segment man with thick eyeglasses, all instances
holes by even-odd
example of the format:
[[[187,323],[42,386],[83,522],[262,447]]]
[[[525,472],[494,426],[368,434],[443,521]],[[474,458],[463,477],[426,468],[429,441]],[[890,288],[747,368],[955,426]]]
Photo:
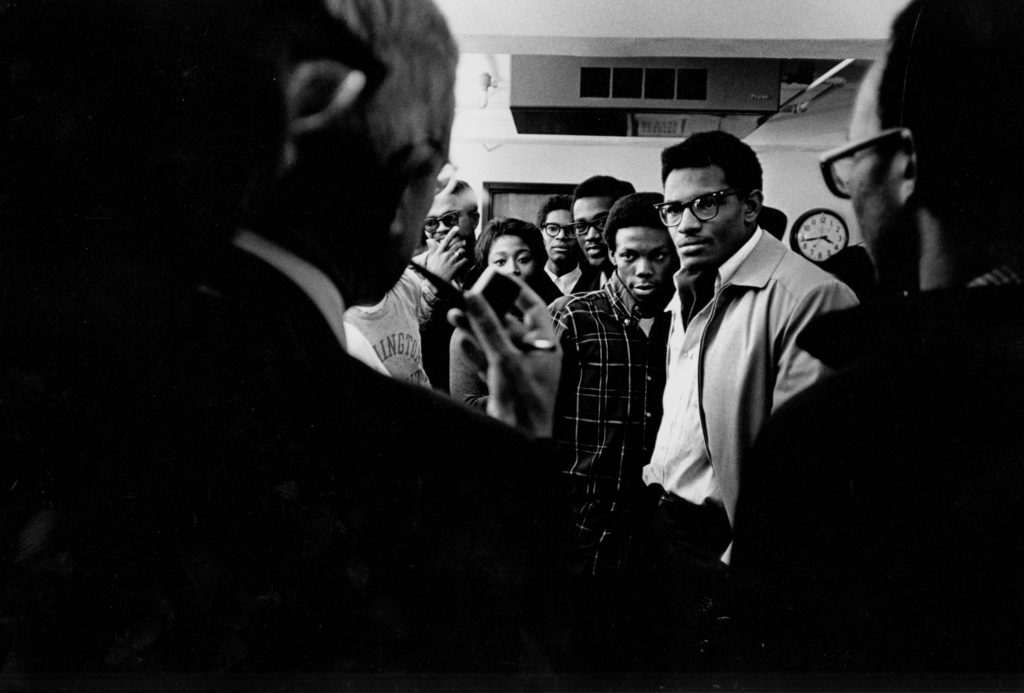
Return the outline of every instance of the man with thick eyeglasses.
[[[471,186],[463,180],[456,180],[434,197],[423,226],[428,248],[426,254],[417,256],[417,260],[429,267],[431,263],[445,265],[449,253],[458,261],[454,273],[443,278],[450,279],[455,286],[468,288],[478,278],[483,268],[476,255],[476,231],[480,217],[477,197]],[[447,311],[454,306],[440,299],[434,306],[431,316],[420,328],[423,368],[434,388],[447,393],[449,389],[450,363],[449,354],[451,337],[454,329],[447,319]],[[430,254],[441,254],[441,258],[432,258]]]
[[[817,381],[825,367],[796,344],[796,337],[812,318],[826,311],[853,306],[857,300],[846,286],[786,248],[781,242],[756,227],[762,204],[762,169],[754,152],[736,137],[720,131],[699,133],[661,152],[665,202],[654,205],[673,238],[682,265],[674,277],[676,291],[666,310],[672,314],[667,383],[664,395],[664,414],[650,462],[642,471],[654,504],[652,554],[664,579],[667,657],[697,656],[705,630],[717,614],[728,563],[734,513],[746,455],[767,417],[793,394]]]
[[[581,261],[582,252],[576,240],[572,218],[572,197],[568,195],[552,195],[546,199],[539,209],[537,215],[537,226],[541,229],[548,259],[544,267],[545,273],[564,295],[570,294],[591,289],[597,274],[588,263]]]
[[[448,189],[442,190],[434,199],[424,223],[424,236],[435,241],[441,241],[451,229],[458,227],[458,234],[464,245],[465,256],[472,261],[474,257],[476,232],[480,217],[477,198],[471,186],[464,181],[458,180]],[[460,278],[466,276],[464,271]]]
[[[872,677],[870,685],[896,689],[942,677],[976,688],[994,688],[1004,675],[1019,683],[1024,649],[1024,503],[1024,288],[1024,250],[1020,199],[1024,181],[1024,78],[1020,59],[1024,38],[1024,5],[1015,1],[914,0],[895,19],[888,48],[861,83],[848,130],[850,144],[821,157],[825,181],[834,194],[849,199],[879,275],[880,297],[875,303],[822,317],[804,331],[803,346],[839,371],[796,397],[768,423],[755,451],[736,519],[735,566],[745,621],[736,631],[750,635],[748,665],[779,671],[829,673],[846,688],[852,672]]]
[[[628,182],[604,175],[596,175],[583,181],[574,189],[572,209],[573,223],[571,227],[584,257],[584,261],[593,271],[589,284],[579,287],[577,291],[598,289],[604,285],[614,270],[604,237],[604,226],[611,208],[616,201],[622,197],[636,192],[634,186]]]

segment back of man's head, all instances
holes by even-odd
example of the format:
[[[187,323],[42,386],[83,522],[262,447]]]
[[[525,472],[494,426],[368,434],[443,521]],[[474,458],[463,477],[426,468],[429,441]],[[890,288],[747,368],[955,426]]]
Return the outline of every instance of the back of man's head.
[[[971,226],[974,234],[1009,225],[1018,233],[1021,213],[1015,203],[1024,175],[1024,70],[1024,4],[1013,0],[994,0],[983,2],[962,2],[958,0],[915,0],[900,14],[894,24],[889,51],[878,92],[878,114],[881,128],[906,127],[912,131],[917,158],[915,200],[954,226]]]
[[[661,176],[663,184],[673,170],[718,166],[724,172],[727,185],[743,191],[760,190],[763,185],[762,168],[754,151],[746,144],[731,134],[720,131],[709,131],[694,134],[683,141],[664,150],[661,155]]]
[[[573,203],[582,198],[605,197],[610,198],[614,201],[624,196],[635,192],[634,186],[629,182],[620,180],[610,176],[599,175],[588,178],[576,186],[573,195]]]
[[[315,62],[333,36],[318,23],[298,23],[304,34],[298,34],[288,70],[288,103],[291,122],[287,164],[268,203],[256,217],[259,231],[292,248],[330,274],[347,295],[378,291],[378,286],[361,286],[374,275],[396,280],[421,234],[422,222],[434,192],[434,175],[446,159],[454,110],[453,88],[457,49],[442,15],[430,0],[351,0],[326,3],[335,24],[360,45],[363,64],[353,64],[341,55],[322,68]],[[352,68],[366,72],[366,85],[353,102],[340,106],[332,96],[343,93],[346,79]],[[296,119],[297,103],[311,102],[322,110]],[[426,192],[425,204],[413,210],[406,197],[413,192],[418,203]],[[396,219],[403,204],[411,213]],[[407,236],[413,239],[406,254]]]
[[[621,198],[614,204],[609,213],[604,230],[605,241],[609,249],[614,252],[616,245],[616,234],[620,229],[633,227],[663,229],[664,225],[654,205],[664,202],[663,194],[654,192],[641,192],[627,195]]]

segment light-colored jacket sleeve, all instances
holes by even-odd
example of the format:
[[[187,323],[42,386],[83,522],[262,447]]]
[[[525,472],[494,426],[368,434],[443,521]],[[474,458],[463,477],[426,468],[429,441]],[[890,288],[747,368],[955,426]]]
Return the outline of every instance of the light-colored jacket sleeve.
[[[429,321],[433,313],[434,308],[438,301],[438,297],[435,289],[429,282],[411,270],[406,269],[392,290],[398,295],[399,299],[406,302],[410,305],[414,306],[418,323],[421,327]]]
[[[805,295],[792,312],[780,337],[780,344],[777,376],[772,399],[773,412],[793,395],[806,388],[825,375],[829,370],[822,362],[798,346],[798,337],[810,322],[819,315],[836,310],[851,308],[859,304],[855,295],[843,282],[835,281],[820,285]]]

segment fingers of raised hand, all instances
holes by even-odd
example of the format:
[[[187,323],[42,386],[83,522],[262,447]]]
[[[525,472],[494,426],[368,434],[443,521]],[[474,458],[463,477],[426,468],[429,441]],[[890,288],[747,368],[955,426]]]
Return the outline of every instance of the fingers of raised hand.
[[[466,293],[466,313],[474,334],[488,358],[493,361],[501,356],[513,353],[514,347],[509,336],[497,315],[483,296],[472,293]]]
[[[440,244],[442,250],[447,248],[454,243],[463,240],[459,234],[459,226],[453,226],[446,232],[445,236],[441,239]]]

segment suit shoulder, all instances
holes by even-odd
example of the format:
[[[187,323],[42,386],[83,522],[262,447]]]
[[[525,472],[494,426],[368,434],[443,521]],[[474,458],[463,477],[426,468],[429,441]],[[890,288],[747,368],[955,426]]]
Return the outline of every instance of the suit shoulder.
[[[459,448],[482,450],[514,450],[518,452],[529,449],[531,442],[513,429],[481,413],[456,402],[448,397],[425,387],[400,381],[376,372],[360,363],[353,362],[352,391],[359,405],[360,416],[368,420],[370,429],[384,424],[393,427],[395,436],[404,436],[407,444],[420,447],[425,456],[432,447],[441,450]]]

